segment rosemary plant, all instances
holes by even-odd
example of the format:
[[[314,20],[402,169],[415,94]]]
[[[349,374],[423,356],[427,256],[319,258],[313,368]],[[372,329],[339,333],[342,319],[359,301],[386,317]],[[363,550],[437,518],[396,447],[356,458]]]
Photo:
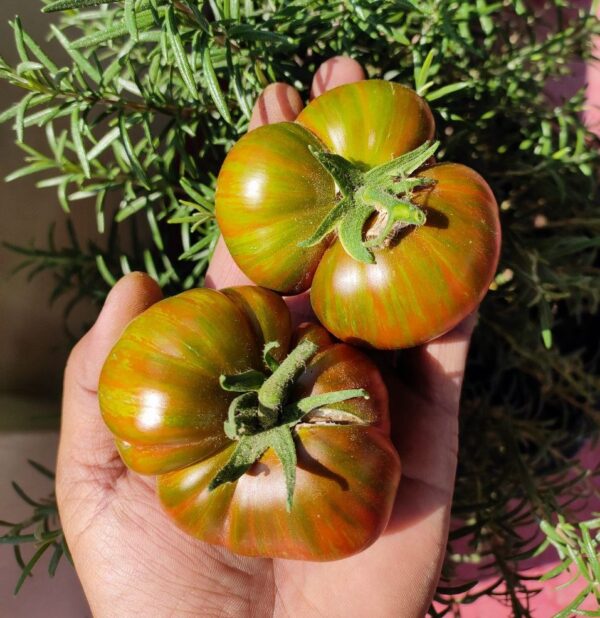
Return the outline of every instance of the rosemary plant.
[[[8,528],[7,532],[0,537],[0,545],[12,546],[15,558],[22,570],[14,591],[17,594],[39,560],[48,551],[52,552],[48,565],[48,574],[53,577],[63,554],[72,563],[68,547],[60,526],[56,501],[54,492],[47,498],[40,500],[33,500],[17,483],[13,482],[13,488],[22,500],[32,507],[32,515],[27,519],[21,522],[15,523],[0,520],[0,527]],[[55,477],[52,471],[32,460],[28,460],[29,464],[42,475],[54,481]],[[29,559],[25,562],[21,548],[31,544],[35,545],[35,551]]]
[[[505,600],[514,616],[530,616],[529,599],[541,586],[523,571],[529,557],[548,547],[560,561],[545,577],[567,570],[587,583],[561,615],[594,615],[578,609],[587,597],[600,601],[599,520],[583,521],[573,499],[597,492],[596,476],[578,461],[581,446],[598,438],[600,390],[598,339],[600,335],[600,206],[598,186],[598,142],[581,121],[586,101],[582,91],[571,93],[558,106],[549,102],[548,85],[569,75],[573,62],[591,59],[593,35],[600,32],[594,7],[574,9],[561,0],[206,0],[125,0],[103,4],[98,0],[59,0],[42,4],[45,12],[61,12],[48,33],[64,50],[64,58],[51,57],[17,17],[11,23],[20,60],[14,67],[0,59],[0,77],[24,91],[23,99],[0,114],[0,121],[12,123],[26,163],[6,180],[34,175],[39,188],[54,188],[67,225],[72,204],[82,199],[93,212],[106,244],[101,248],[73,235],[70,248],[43,245],[11,248],[22,253],[30,272],[51,271],[57,280],[55,294],[69,294],[72,304],[85,300],[100,303],[117,278],[133,269],[146,270],[169,294],[200,285],[218,235],[212,211],[215,177],[226,152],[246,129],[253,102],[263,87],[274,80],[289,82],[306,95],[313,72],[323,59],[347,53],[362,63],[370,76],[413,85],[434,107],[441,145],[436,156],[473,166],[491,183],[501,207],[504,242],[500,271],[483,305],[470,356],[461,416],[461,449],[454,507],[455,521],[435,616],[443,615],[485,593]],[[21,523],[3,540],[8,543],[35,542],[39,553],[57,544],[39,535],[21,534]],[[482,565],[476,580],[488,576],[490,584],[481,589],[460,575],[460,565],[469,562]],[[29,133],[45,130],[48,147],[40,152],[27,144]]]

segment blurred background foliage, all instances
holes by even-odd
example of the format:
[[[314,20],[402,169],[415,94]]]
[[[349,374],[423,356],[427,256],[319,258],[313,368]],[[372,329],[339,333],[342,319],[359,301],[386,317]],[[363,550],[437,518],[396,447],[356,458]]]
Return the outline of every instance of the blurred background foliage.
[[[281,80],[296,86],[306,99],[312,75],[321,62],[337,54],[351,55],[364,66],[369,76],[413,85],[432,104],[442,145],[437,157],[468,164],[488,179],[500,204],[504,241],[499,271],[483,304],[472,346],[461,412],[461,448],[454,508],[455,522],[434,616],[460,612],[459,606],[487,593],[504,599],[515,616],[530,616],[529,599],[541,585],[523,571],[529,560],[546,549],[561,562],[546,577],[567,571],[584,583],[562,615],[572,616],[587,598],[600,603],[598,549],[600,522],[577,509],[578,499],[597,494],[597,466],[581,463],[578,454],[585,444],[596,445],[599,423],[600,202],[598,192],[598,139],[586,129],[583,63],[592,60],[594,34],[600,32],[595,6],[527,0],[388,0],[127,0],[103,4],[95,0],[61,0],[43,3],[45,11],[61,13],[48,27],[48,37],[62,54],[50,54],[46,40],[34,40],[18,17],[11,21],[19,62],[10,64],[0,58],[0,77],[23,91],[22,98],[0,114],[0,121],[11,123],[25,162],[7,180],[32,176],[37,187],[56,191],[57,225],[68,228],[70,243],[57,245],[53,229],[30,246],[5,245],[22,256],[21,268],[31,277],[46,271],[55,279],[53,297],[67,297],[67,315],[79,302],[100,304],[119,276],[132,270],[146,270],[169,295],[201,284],[219,233],[212,214],[215,179],[226,152],[246,130],[254,100],[267,84]],[[78,238],[70,218],[74,207],[93,210],[99,239]],[[33,540],[20,528],[7,536],[15,546]],[[47,548],[65,546],[59,529],[53,529]],[[46,147],[33,148],[28,137],[45,131]],[[487,587],[473,585],[484,576],[490,578]],[[53,506],[44,502],[44,518]]]

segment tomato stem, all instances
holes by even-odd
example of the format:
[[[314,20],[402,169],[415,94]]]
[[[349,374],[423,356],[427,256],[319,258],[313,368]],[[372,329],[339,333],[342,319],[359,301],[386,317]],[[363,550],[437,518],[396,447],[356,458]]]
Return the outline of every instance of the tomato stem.
[[[375,263],[375,258],[372,250],[386,246],[396,237],[398,230],[409,225],[420,226],[426,223],[426,213],[412,202],[413,191],[429,187],[434,183],[433,179],[409,176],[428,162],[437,150],[439,143],[424,142],[421,146],[390,161],[364,172],[357,166],[339,155],[325,152],[309,147],[311,153],[334,179],[342,197],[324,218],[311,236],[299,243],[299,247],[310,247],[319,243],[332,232],[336,232],[345,251],[356,260],[366,263]],[[365,226],[374,213],[377,218],[367,239],[363,231]]]
[[[224,390],[232,392],[243,392],[231,402],[224,428],[226,436],[238,442],[228,461],[218,472],[209,485],[211,491],[225,483],[237,481],[270,447],[274,450],[283,467],[287,491],[286,508],[291,511],[296,474],[296,453],[292,428],[308,413],[318,408],[332,405],[358,397],[368,398],[368,393],[362,389],[349,389],[308,396],[295,402],[288,402],[290,389],[304,370],[306,366],[319,350],[319,346],[306,338],[298,344],[279,365],[274,359],[266,360],[271,350],[280,345],[276,342],[270,342],[265,346],[263,354],[266,365],[274,371],[269,377],[255,370],[249,370],[236,375],[220,377],[220,384]]]
[[[277,369],[262,385],[258,393],[258,400],[260,405],[278,414],[281,410],[289,388],[304,369],[306,365],[318,351],[318,346],[313,342],[309,340],[304,340],[287,356]]]

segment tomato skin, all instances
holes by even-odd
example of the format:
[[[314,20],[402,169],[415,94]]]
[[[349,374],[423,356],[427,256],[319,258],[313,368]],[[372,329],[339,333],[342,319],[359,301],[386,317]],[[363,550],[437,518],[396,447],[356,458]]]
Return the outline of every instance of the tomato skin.
[[[297,117],[296,122],[310,130],[326,147],[329,151],[340,155],[364,169],[368,169],[386,162],[412,150],[434,136],[435,124],[428,104],[411,89],[401,85],[381,80],[370,80],[352,83],[328,91],[311,102]]]
[[[262,344],[272,341],[279,341],[280,347],[272,350],[273,357],[280,362],[284,359],[290,347],[290,342],[292,334],[292,325],[290,313],[285,303],[278,297],[274,297],[269,293],[268,302],[265,302],[265,289],[253,286],[240,286],[221,290],[221,292],[239,307],[248,319],[256,338]]]
[[[329,331],[343,341],[371,346],[380,349],[395,349],[415,346],[440,336],[455,326],[475,309],[485,295],[495,272],[500,250],[500,229],[496,201],[486,182],[470,168],[453,163],[446,163],[427,168],[419,176],[434,178],[437,183],[414,199],[427,212],[427,224],[418,228],[409,228],[391,247],[375,251],[376,264],[365,264],[352,259],[337,241],[328,249],[317,268],[311,290],[311,303],[316,315]]]
[[[120,454],[128,467],[143,474],[157,474],[158,495],[165,509],[177,525],[192,535],[244,555],[316,560],[335,560],[360,551],[377,539],[389,520],[400,476],[400,460],[390,440],[387,390],[377,367],[365,354],[345,344],[335,343],[320,325],[305,325],[292,333],[289,311],[280,296],[263,288],[240,287],[223,290],[192,290],[153,305],[130,323],[106,360],[100,377],[99,398],[104,420],[114,434]],[[319,349],[293,387],[290,399],[349,389],[367,389],[370,398],[352,398],[325,409],[312,410],[293,430],[298,460],[293,506],[288,512],[286,484],[280,461],[271,448],[240,478],[209,491],[207,487],[232,454],[236,442],[225,436],[223,425],[235,393],[220,390],[219,375],[240,373],[249,369],[265,371],[261,354],[266,341],[278,340],[282,346],[272,351],[284,358],[292,342],[307,338],[318,344]]]
[[[162,504],[184,531],[207,542],[225,546],[236,553],[245,555],[319,561],[340,559],[361,551],[377,539],[384,529],[390,516],[400,472],[398,456],[385,434],[373,427],[359,428],[352,426],[320,426],[307,424],[298,428],[296,438],[298,461],[294,504],[290,513],[286,511],[282,489],[284,482],[282,467],[272,450],[268,451],[256,465],[235,484],[223,485],[212,492],[207,491],[208,483],[230,454],[228,450],[220,452],[212,458],[179,471],[169,473],[158,478],[158,489]]]
[[[308,288],[317,265],[326,247],[324,242],[309,249],[298,248],[298,229],[310,229],[316,226],[335,203],[335,189],[333,180],[307,149],[309,145],[322,150],[322,146],[312,134],[297,124],[284,122],[260,127],[243,136],[230,151],[219,173],[215,199],[217,220],[233,259],[253,281],[271,289],[296,293]]]

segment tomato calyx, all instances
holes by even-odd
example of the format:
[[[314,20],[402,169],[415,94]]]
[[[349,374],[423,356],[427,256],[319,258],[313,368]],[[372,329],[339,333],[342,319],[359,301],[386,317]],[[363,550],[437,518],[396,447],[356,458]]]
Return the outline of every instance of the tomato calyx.
[[[264,365],[271,373],[270,377],[261,371],[251,370],[238,374],[220,377],[220,385],[226,391],[242,393],[231,402],[224,428],[227,437],[238,442],[227,462],[217,473],[209,485],[210,492],[225,483],[237,481],[269,448],[273,449],[282,463],[287,489],[286,510],[291,510],[295,485],[297,456],[294,441],[293,428],[311,411],[358,397],[369,398],[368,393],[363,389],[348,389],[304,397],[298,401],[289,401],[290,390],[307,365],[319,350],[319,346],[306,338],[298,344],[280,364],[270,352],[280,344],[271,341],[264,346],[263,357]]]
[[[427,141],[417,148],[394,159],[364,172],[342,156],[308,147],[311,153],[334,179],[340,191],[340,199],[325,217],[311,236],[297,245],[301,247],[312,247],[335,231],[346,252],[356,260],[371,264],[376,262],[372,250],[386,246],[394,239],[400,229],[409,225],[422,226],[426,220],[426,213],[412,202],[413,191],[429,187],[435,182],[431,178],[411,177],[413,173],[423,166],[436,152],[440,142],[431,143]],[[364,226],[375,212],[378,216],[367,234],[363,234]]]

